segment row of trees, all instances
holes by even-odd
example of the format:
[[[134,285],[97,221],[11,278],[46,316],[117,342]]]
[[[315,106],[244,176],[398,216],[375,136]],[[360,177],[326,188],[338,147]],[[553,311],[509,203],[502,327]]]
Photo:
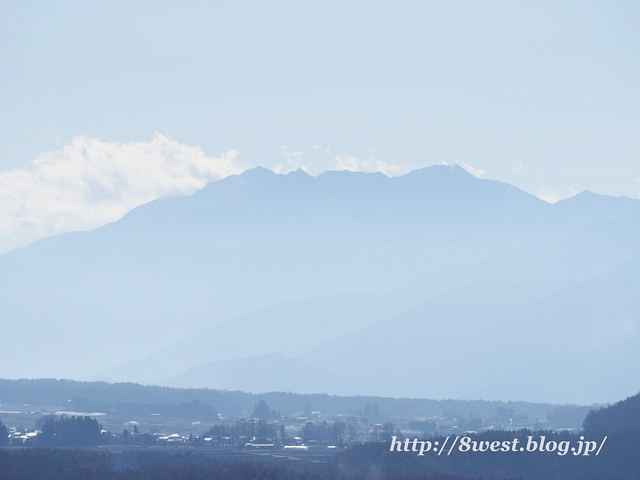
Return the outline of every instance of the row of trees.
[[[242,445],[248,443],[270,443],[283,442],[285,435],[284,430],[284,426],[278,426],[263,419],[259,418],[251,418],[238,420],[232,425],[221,424],[215,425],[206,433],[201,438],[209,438],[212,445],[221,447]]]
[[[356,439],[357,433],[351,424],[347,426],[343,421],[330,423],[324,422],[317,424],[310,422],[306,422],[301,431],[301,439],[307,444],[314,442],[323,445],[330,445],[341,446],[353,443]]]
[[[217,417],[217,410],[211,405],[195,400],[173,404],[152,404],[133,402],[97,402],[85,397],[75,397],[70,401],[66,403],[65,408],[75,411],[88,412],[104,412],[111,415],[124,416],[147,416],[153,413],[156,413],[166,417],[197,418],[202,419]]]
[[[102,445],[108,443],[110,436],[106,431],[103,431],[101,425],[94,419],[88,416],[70,416],[72,417],[48,415],[42,417],[37,421],[35,426],[40,432],[36,438],[35,445],[51,447],[69,447],[92,446]],[[0,420],[0,446],[7,446],[9,443],[9,433],[7,428]]]
[[[37,436],[38,444],[45,446],[62,447],[95,446],[108,443],[110,437],[106,431],[102,431],[101,425],[93,418],[86,416],[73,416],[69,417],[48,415],[41,418],[36,422],[36,428],[42,432]]]

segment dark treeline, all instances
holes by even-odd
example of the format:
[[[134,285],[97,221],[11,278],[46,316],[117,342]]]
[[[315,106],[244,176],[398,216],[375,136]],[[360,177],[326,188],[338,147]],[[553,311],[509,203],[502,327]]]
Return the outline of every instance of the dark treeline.
[[[282,412],[303,412],[305,404],[309,404],[315,410],[331,414],[361,414],[365,404],[377,405],[381,414],[399,416],[432,416],[440,412],[449,412],[454,416],[463,416],[473,412],[480,418],[493,418],[498,410],[526,413],[532,419],[554,419],[559,427],[578,426],[591,407],[566,406],[562,407],[546,403],[451,400],[437,400],[359,396],[344,397],[324,394],[299,394],[280,392],[260,394],[251,394],[238,391],[225,391],[206,389],[183,389],[140,385],[131,383],[82,382],[50,379],[30,380],[23,379],[15,380],[0,379],[0,402],[5,404],[58,405],[67,405],[69,399],[84,398],[107,406],[117,404],[145,404],[154,406],[188,404],[196,400],[202,404],[215,407],[216,411],[228,417],[240,417],[252,412],[258,400],[264,400],[275,410]]]
[[[287,466],[262,462],[234,462],[217,460],[201,455],[152,453],[148,452],[128,452],[121,454],[112,454],[71,450],[49,449],[22,449],[10,452],[0,449],[0,477],[4,480],[205,480],[244,480],[248,479],[275,480],[365,480],[371,478],[367,473],[342,473],[333,464],[315,464],[295,462]],[[473,480],[460,475],[442,474],[408,474],[400,473],[386,476],[376,476],[380,480]]]
[[[126,402],[97,402],[85,397],[73,397],[66,407],[74,411],[85,412],[103,412],[113,416],[148,416],[152,414],[159,414],[165,417],[173,417],[205,419],[216,417],[218,413],[214,407],[196,400],[189,402],[181,402],[177,404],[153,404]]]
[[[630,469],[628,465],[614,465],[611,458],[604,460],[598,457],[567,457],[555,459],[548,455],[526,454],[516,459],[517,455],[498,457],[480,453],[466,457],[419,457],[409,454],[390,453],[388,444],[377,443],[359,446],[336,456],[334,460],[326,463],[295,462],[241,461],[222,460],[199,454],[184,454],[138,451],[119,453],[103,453],[65,449],[20,449],[9,451],[0,449],[0,477],[4,480],[38,479],[65,480],[141,480],[146,479],[163,480],[236,479],[347,480],[362,480],[374,478],[381,480],[451,480],[530,479],[585,480],[589,479],[628,480],[640,478],[638,469]]]
[[[61,470],[79,468],[84,469],[103,470],[112,468],[112,463],[106,454],[91,451],[67,449],[47,448],[22,448],[8,450],[0,448],[0,478],[4,479],[7,472],[28,471],[36,470],[41,471]]]
[[[190,404],[195,400],[205,405],[212,406],[219,410],[224,411],[226,416],[242,416],[242,404],[240,400],[246,395],[242,392],[231,392],[202,389],[180,389],[165,387],[145,386],[132,383],[82,382],[69,380],[43,379],[34,380],[26,379],[11,380],[5,379],[0,379],[0,403],[18,405],[26,404],[44,406],[71,406],[69,400],[77,399],[96,403],[108,407],[115,404],[139,404],[159,407],[166,405]]]
[[[491,442],[519,440],[518,447],[527,445],[528,437],[537,442],[544,436],[545,444],[565,442],[570,442],[569,446],[578,446],[581,435],[589,441],[602,442],[603,436],[586,436],[567,432],[537,431],[522,430],[518,431],[491,431],[467,435],[481,451],[469,451],[464,454],[455,449],[450,456],[428,452],[418,457],[417,452],[391,451],[389,442],[358,445],[337,454],[334,461],[342,472],[379,474],[385,476],[399,473],[412,474],[431,474],[437,472],[448,472],[462,475],[487,478],[570,479],[640,479],[640,433],[622,433],[609,435],[599,455],[592,453],[588,456],[576,455],[569,449],[566,455],[558,455],[556,447],[553,452],[527,451],[491,452],[488,448]],[[435,436],[428,439],[441,445],[445,440],[445,436]]]
[[[637,394],[608,407],[590,411],[585,418],[583,425],[583,429],[588,432],[640,432],[640,394]]]

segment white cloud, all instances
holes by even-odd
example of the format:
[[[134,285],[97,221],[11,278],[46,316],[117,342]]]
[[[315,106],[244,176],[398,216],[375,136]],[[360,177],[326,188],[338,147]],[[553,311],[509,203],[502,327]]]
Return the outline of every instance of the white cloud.
[[[524,165],[521,160],[518,165],[518,166],[513,168],[513,170],[516,176],[518,176],[524,168]]]
[[[512,172],[513,170],[515,177],[519,176],[522,172],[529,174],[529,173],[538,174],[539,170],[535,169],[530,166],[525,166],[522,161],[519,161],[519,164],[515,167],[512,168]]]
[[[541,185],[537,193],[535,193],[535,196],[552,204],[569,197],[576,195],[578,191],[571,187],[564,187],[554,190],[551,189],[543,185]]]
[[[244,169],[236,161],[237,151],[231,150],[216,158],[207,157],[201,148],[184,145],[164,135],[156,134],[151,141],[126,143],[106,142],[79,136],[58,150],[40,154],[29,166],[0,173],[0,252],[22,245],[36,239],[68,231],[92,229],[116,220],[133,208],[162,196],[190,194],[203,187],[207,182],[239,173]]]
[[[636,182],[640,185],[640,177],[638,178],[636,178]],[[640,191],[638,194],[638,198],[640,198]]]
[[[330,154],[331,148],[329,147],[323,147],[319,145],[316,144],[311,147],[313,151],[320,151],[326,154]]]
[[[278,148],[283,154],[287,163],[284,165],[279,164],[272,168],[274,172],[280,174],[285,174],[291,171],[296,170],[300,168],[307,172],[308,170],[302,163],[302,156],[303,152],[297,151],[289,152],[286,144]]]
[[[414,167],[407,165],[388,164],[383,161],[371,156],[365,158],[361,158],[351,155],[339,155],[335,157],[334,170],[344,170],[358,172],[381,172],[388,176],[394,176],[403,175],[412,171]]]
[[[474,168],[474,167],[464,162],[458,160],[457,159],[456,164],[462,167],[469,173],[479,178],[483,178],[486,174],[487,172],[481,169]]]

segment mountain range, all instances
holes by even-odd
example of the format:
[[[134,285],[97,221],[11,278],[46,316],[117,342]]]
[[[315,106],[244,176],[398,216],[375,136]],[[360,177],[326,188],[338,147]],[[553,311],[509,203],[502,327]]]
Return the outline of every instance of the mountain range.
[[[459,167],[439,165],[391,178],[379,173],[326,172],[313,178],[301,170],[282,176],[260,167],[210,184],[192,196],[160,199],[132,210],[120,220],[93,231],[70,233],[42,240],[0,256],[0,300],[5,356],[13,360],[0,365],[0,377],[47,377],[128,381],[174,386],[237,389],[256,392],[274,390],[439,398],[472,398],[582,403],[607,402],[640,391],[638,346],[640,274],[640,201],[585,192],[551,205],[508,184],[476,178]]]

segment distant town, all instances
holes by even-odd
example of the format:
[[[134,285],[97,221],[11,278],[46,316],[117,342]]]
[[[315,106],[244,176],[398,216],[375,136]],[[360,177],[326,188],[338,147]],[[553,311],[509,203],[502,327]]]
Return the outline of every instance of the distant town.
[[[578,432],[586,415],[593,406],[563,406],[531,403],[443,401],[396,399],[377,397],[340,397],[324,395],[297,395],[289,393],[272,393],[261,395],[200,389],[172,389],[160,387],[145,387],[133,384],[115,384],[44,380],[1,380],[0,385],[0,417],[6,429],[6,444],[12,446],[106,447],[115,445],[144,447],[167,446],[266,449],[337,449],[369,442],[389,441],[392,435],[412,436],[429,436],[500,430],[514,431],[524,429]],[[10,403],[22,399],[30,403]],[[129,401],[137,395],[141,401]],[[63,395],[74,395],[65,400]]]

